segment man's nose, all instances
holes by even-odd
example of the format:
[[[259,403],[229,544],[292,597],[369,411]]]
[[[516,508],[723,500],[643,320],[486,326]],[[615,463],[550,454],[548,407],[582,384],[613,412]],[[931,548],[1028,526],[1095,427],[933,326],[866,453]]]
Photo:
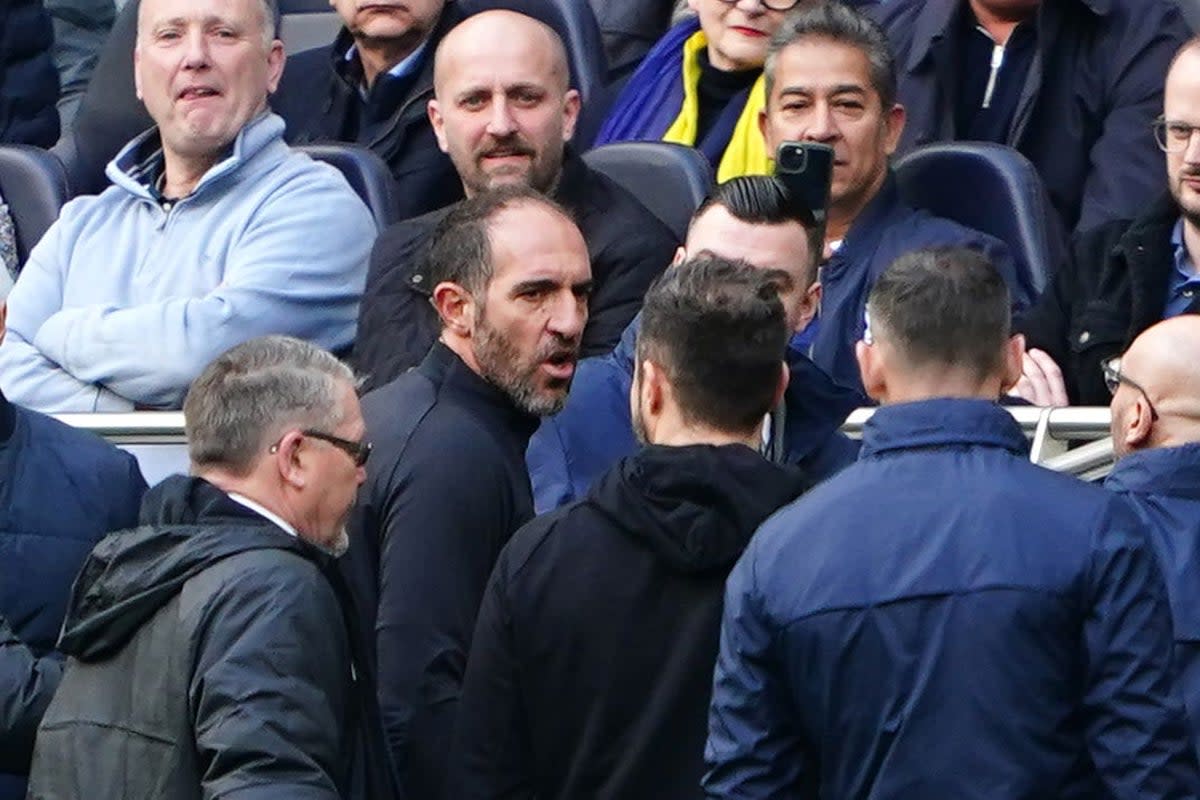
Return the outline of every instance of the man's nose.
[[[487,133],[497,137],[503,137],[513,132],[515,125],[507,100],[502,97],[492,103],[490,116],[488,122]]]
[[[193,69],[209,65],[209,54],[208,41],[203,31],[199,30],[192,30],[184,37],[184,66]]]
[[[821,142],[826,142],[837,137],[839,131],[830,106],[823,104],[817,104],[812,107],[804,132],[803,140]]]
[[[588,304],[586,296],[578,296],[572,292],[564,292],[552,309],[548,322],[548,329],[553,333],[561,337],[573,340],[577,340],[581,337],[588,318]]]

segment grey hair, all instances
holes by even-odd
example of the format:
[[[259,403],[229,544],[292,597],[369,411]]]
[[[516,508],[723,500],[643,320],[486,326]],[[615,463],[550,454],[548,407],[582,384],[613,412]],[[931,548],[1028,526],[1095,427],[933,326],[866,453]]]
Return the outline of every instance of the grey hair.
[[[886,34],[877,22],[859,11],[837,0],[822,0],[812,5],[802,7],[788,15],[772,37],[764,65],[765,92],[769,102],[774,88],[776,67],[780,53],[789,46],[806,39],[822,39],[856,48],[862,52],[868,60],[871,85],[881,100],[882,109],[887,110],[896,104],[897,81],[894,57]]]
[[[308,342],[285,336],[268,336],[252,340],[232,348],[212,361],[191,385],[183,407],[189,456],[194,473],[215,466],[245,476],[268,448],[271,440],[294,426],[330,430],[342,422],[339,392],[340,385],[355,385],[354,374],[348,366],[329,353]]]

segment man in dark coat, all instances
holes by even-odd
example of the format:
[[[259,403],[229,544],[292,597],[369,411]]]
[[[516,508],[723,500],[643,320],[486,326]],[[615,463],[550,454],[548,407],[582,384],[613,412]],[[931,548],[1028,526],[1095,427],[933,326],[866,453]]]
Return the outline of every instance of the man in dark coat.
[[[56,106],[59,92],[59,80],[50,50],[54,40],[51,20],[41,0],[1,0],[0,5],[0,144],[26,144],[44,147],[52,146],[59,136],[59,119]]]
[[[394,781],[364,660],[358,652],[350,597],[332,560],[348,548],[345,526],[370,451],[350,369],[316,346],[288,337],[268,337],[241,344],[210,364],[191,387],[184,409],[192,476],[172,476],[145,495],[139,528],[107,537],[93,551],[76,582],[59,646],[70,657],[60,686],[39,729],[30,781],[30,798],[160,797],[179,798],[254,796],[388,800],[395,796]]]
[[[1169,193],[1144,208],[1139,207],[1134,220],[1112,222],[1078,237],[1072,243],[1070,260],[1062,267],[1035,306],[1017,322],[1017,330],[1025,335],[1028,349],[1017,393],[1037,405],[1104,405],[1109,401],[1101,365],[1125,350],[1140,333],[1162,319],[1200,311],[1200,281],[1196,266],[1200,251],[1200,136],[1195,135],[1200,128],[1200,39],[1193,39],[1180,50],[1166,77],[1162,118],[1153,132],[1165,157]]]
[[[1130,219],[1157,195],[1159,160],[1148,129],[1161,108],[1163,75],[1174,52],[1189,36],[1189,28],[1173,0],[894,0],[877,6],[899,65],[899,98],[908,110],[909,124],[900,144],[901,153],[927,143],[957,139],[1000,142],[1018,149],[1037,167],[1066,231],[1086,231],[1111,220]]]
[[[810,323],[821,299],[816,264],[822,236],[812,216],[792,203],[783,186],[771,176],[742,176],[719,185],[694,214],[684,244],[676,254],[676,262],[706,253],[743,261],[766,272],[776,281],[792,335],[786,357],[792,375],[783,402],[772,411],[761,449],[772,461],[800,464],[812,480],[820,480],[854,461],[858,446],[837,431],[851,410],[869,403],[859,392],[838,385],[805,355],[806,345],[798,334]],[[634,371],[634,345],[641,322],[640,316],[630,323],[616,348],[607,355],[585,359],[580,363],[565,407],[559,414],[545,419],[531,440],[527,456],[536,509],[541,513],[584,496],[595,481],[621,459],[637,450],[628,399]]]
[[[333,5],[346,23],[332,46],[315,48],[290,56],[277,92],[271,97],[271,106],[287,123],[286,139],[291,145],[322,141],[353,142],[370,148],[388,164],[398,183],[399,219],[407,219],[445,206],[463,197],[451,160],[439,149],[425,109],[433,93],[434,52],[445,33],[463,18],[456,0],[408,0],[403,4],[364,4],[355,0],[334,0]]]
[[[647,286],[664,269],[678,243],[672,233],[623,188],[587,167],[565,144],[572,138],[580,107],[579,94],[568,86],[568,65],[562,42],[549,26],[517,12],[495,10],[476,14],[452,30],[436,54],[435,99],[430,106],[434,129],[442,148],[450,154],[468,197],[498,186],[517,182],[551,195],[574,215],[588,245],[594,288],[581,352],[586,356],[610,351],[637,310]],[[372,254],[359,320],[354,362],[370,388],[380,386],[421,361],[438,334],[438,320],[429,301],[432,287],[424,264],[430,233],[445,215],[445,210],[394,225],[379,236]]]
[[[134,526],[146,486],[135,458],[87,431],[78,430],[52,418],[10,403],[0,392],[0,617],[11,623],[13,641],[23,641],[37,657],[53,652],[66,612],[67,600],[75,577],[92,547],[108,532]],[[10,757],[0,762],[0,800],[22,800],[25,796],[25,781],[32,744],[32,729],[25,749],[0,747]],[[18,709],[28,700],[34,729],[57,680],[49,681],[53,666],[48,665],[41,680],[31,684],[23,695],[0,694],[0,707]],[[0,342],[4,337],[5,306],[0,303]],[[37,688],[44,694],[41,703],[34,703]]]
[[[515,534],[500,556],[481,607],[467,672],[458,726],[460,798],[486,800],[499,797],[680,799],[701,797],[705,721],[711,693],[725,579],[760,522],[808,488],[803,472],[769,462],[759,454],[764,416],[779,402],[788,378],[782,358],[790,332],[774,281],[762,269],[703,255],[674,267],[647,293],[637,345],[633,423],[646,447],[608,470],[583,500],[532,521]]]
[[[1029,463],[1023,431],[995,401],[1020,375],[1021,341],[1009,335],[1008,293],[996,269],[973,250],[930,250],[901,257],[877,282],[869,300],[870,329],[856,350],[868,393],[883,404],[866,425],[860,460],[763,524],[729,577],[706,753],[711,769],[704,781],[709,797],[765,798],[796,797],[1113,798],[1117,800],[1196,797],[1200,790],[1200,772],[1172,671],[1170,615],[1163,581],[1143,527],[1122,503],[1098,488]]]
[[[514,185],[483,193],[454,206],[433,233],[429,258],[431,294],[443,328],[440,337],[420,365],[362,399],[369,434],[377,446],[352,524],[354,542],[347,567],[373,651],[385,724],[401,781],[409,797],[431,800],[456,797],[448,782],[452,773],[449,757],[461,686],[478,607],[495,559],[513,532],[534,515],[523,454],[539,417],[560,409],[572,377],[585,321],[591,279],[583,236],[562,209],[531,189]]]
[[[806,337],[812,342],[811,359],[840,385],[862,389],[852,350],[865,329],[864,308],[872,284],[894,259],[920,247],[963,246],[982,252],[999,267],[1011,291],[1014,307],[1025,308],[1034,297],[1028,269],[1014,262],[1005,244],[989,236],[904,204],[888,163],[905,128],[905,109],[897,103],[893,63],[886,36],[876,23],[859,11],[841,3],[824,1],[798,7],[784,22],[772,41],[765,69],[767,100],[761,123],[769,151],[773,153],[787,141],[815,141],[833,147],[834,157],[825,239],[826,260],[821,269],[822,300],[819,315]]]
[[[1200,317],[1188,314],[1161,322],[1144,331],[1106,374],[1113,393],[1111,408],[1113,445],[1118,459],[1104,486],[1124,497],[1146,524],[1166,580],[1175,636],[1174,654],[1180,689],[1189,713],[1194,744],[1200,746]]]

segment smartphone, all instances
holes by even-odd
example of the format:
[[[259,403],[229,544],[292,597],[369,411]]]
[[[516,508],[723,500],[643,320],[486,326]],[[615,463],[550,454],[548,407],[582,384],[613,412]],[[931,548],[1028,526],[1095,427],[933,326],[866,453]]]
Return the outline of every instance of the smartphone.
[[[819,224],[824,224],[828,205],[834,159],[833,147],[815,142],[783,142],[778,149],[775,161],[775,175],[786,188],[793,203],[809,211]]]

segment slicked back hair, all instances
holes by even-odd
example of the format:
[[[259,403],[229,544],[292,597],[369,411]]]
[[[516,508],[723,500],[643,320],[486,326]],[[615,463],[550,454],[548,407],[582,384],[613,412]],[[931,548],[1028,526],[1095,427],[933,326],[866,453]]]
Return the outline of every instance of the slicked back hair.
[[[189,456],[194,471],[217,467],[241,476],[249,473],[260,456],[291,427],[313,428],[330,432],[341,423],[340,385],[356,385],[352,370],[328,352],[308,342],[285,336],[269,336],[254,339],[230,349],[210,363],[191,385],[183,407]]]
[[[837,0],[821,0],[811,5],[804,6],[787,16],[782,24],[772,37],[764,67],[765,93],[769,104],[776,78],[775,73],[780,52],[790,46],[805,40],[824,40],[856,48],[867,57],[872,87],[879,96],[882,108],[886,111],[896,104],[897,84],[895,62],[887,35],[875,21],[861,12]]]
[[[645,296],[637,345],[637,361],[649,360],[663,370],[686,422],[722,432],[745,434],[755,429],[770,410],[778,387],[789,333],[784,311],[775,286],[767,273],[742,262],[705,254],[688,260],[661,275]]]
[[[966,248],[933,248],[914,251],[899,258],[885,270],[872,289],[867,305],[872,338],[889,342],[914,370],[932,366],[965,370],[977,378],[984,378],[1003,369],[1005,347],[1011,333],[1011,303],[1008,289],[998,270],[984,255]]]
[[[823,230],[809,210],[793,202],[785,186],[775,176],[737,176],[716,186],[701,204],[693,215],[691,225],[695,223],[703,214],[715,206],[723,207],[734,218],[750,224],[776,225],[794,223],[801,225],[805,230],[809,259],[807,273],[810,285],[816,277],[816,270],[824,247]]]
[[[570,214],[557,203],[528,186],[510,185],[495,188],[458,202],[437,224],[431,236],[426,263],[431,290],[441,282],[453,282],[465,288],[481,306],[493,273],[490,228],[496,217],[507,209],[523,205],[536,205],[558,214],[574,224]]]

